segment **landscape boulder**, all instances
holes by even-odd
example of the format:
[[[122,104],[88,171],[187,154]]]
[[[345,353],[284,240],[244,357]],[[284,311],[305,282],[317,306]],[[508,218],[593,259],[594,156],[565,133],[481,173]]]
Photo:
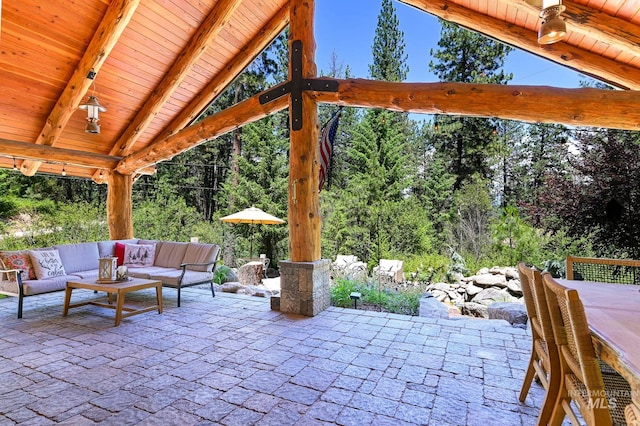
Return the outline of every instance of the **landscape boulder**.
[[[507,280],[505,276],[500,274],[493,274],[492,273],[488,274],[476,275],[473,282],[477,286],[485,288],[498,286],[503,287],[507,287]]]
[[[477,317],[484,318],[488,318],[488,306],[477,303],[471,302],[464,302],[460,307],[461,313],[464,315]]]
[[[508,292],[506,289],[500,289],[496,287],[489,287],[476,294],[471,301],[477,303],[489,306],[498,301],[506,301],[510,302],[516,300]]]
[[[449,318],[449,310],[446,305],[437,300],[437,299],[429,294],[426,294],[421,297],[419,305],[419,317],[442,318]]]
[[[221,287],[223,292],[232,293],[237,293],[238,291],[244,287],[241,283],[236,281],[237,282],[225,282]]]
[[[488,319],[503,319],[505,320],[515,327],[526,328],[526,324],[528,319],[526,308],[522,303],[498,302],[491,304],[488,308]]]

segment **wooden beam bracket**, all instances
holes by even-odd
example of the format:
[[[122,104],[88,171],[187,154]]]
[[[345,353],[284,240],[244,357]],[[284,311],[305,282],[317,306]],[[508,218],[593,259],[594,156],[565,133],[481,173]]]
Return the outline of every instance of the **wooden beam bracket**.
[[[302,40],[296,40],[292,42],[291,67],[292,71],[291,80],[266,92],[259,97],[260,104],[263,105],[290,93],[292,97],[291,102],[291,124],[292,130],[302,130],[302,91],[329,92],[337,92],[339,89],[339,84],[337,80],[323,79],[304,79],[302,71]]]

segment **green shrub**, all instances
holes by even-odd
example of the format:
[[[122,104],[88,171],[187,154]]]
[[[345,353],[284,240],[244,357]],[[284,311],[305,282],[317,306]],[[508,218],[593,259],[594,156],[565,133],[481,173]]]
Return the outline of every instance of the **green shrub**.
[[[387,312],[409,315],[417,315],[419,308],[419,300],[422,295],[418,292],[402,292],[390,289],[381,289],[376,283],[370,282],[362,282],[346,279],[338,279],[331,287],[331,304],[335,306],[348,308],[353,307],[354,302],[350,297],[351,292],[359,292],[362,296],[362,303],[377,305]]]
[[[362,283],[347,279],[337,279],[331,289],[331,303],[333,306],[344,307],[350,307],[354,304],[349,295],[353,292],[358,292],[365,293],[365,285]]]
[[[411,315],[418,315],[419,307],[419,302],[422,295],[418,293],[398,292],[394,292],[390,294],[389,293],[387,302],[385,306],[389,312]]]
[[[4,197],[0,199],[0,218],[5,219],[9,218],[17,214],[19,210],[19,205],[15,197]]]
[[[449,259],[445,256],[436,254],[411,255],[404,263],[404,268],[405,276],[408,278],[413,276],[412,281],[429,282],[444,281],[449,264]]]
[[[214,273],[214,277],[213,280],[215,283],[220,285],[224,283],[228,272],[230,271],[230,267],[223,265],[219,265],[216,269]]]

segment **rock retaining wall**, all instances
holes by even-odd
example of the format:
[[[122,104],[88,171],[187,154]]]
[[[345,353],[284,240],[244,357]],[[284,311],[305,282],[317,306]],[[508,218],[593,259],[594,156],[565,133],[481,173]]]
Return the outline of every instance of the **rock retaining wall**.
[[[474,275],[469,277],[462,277],[458,283],[432,283],[425,289],[440,302],[458,307],[463,315],[489,318],[489,306],[497,302],[509,302],[524,303],[522,291],[517,269],[512,267],[495,267],[491,268],[483,268]]]

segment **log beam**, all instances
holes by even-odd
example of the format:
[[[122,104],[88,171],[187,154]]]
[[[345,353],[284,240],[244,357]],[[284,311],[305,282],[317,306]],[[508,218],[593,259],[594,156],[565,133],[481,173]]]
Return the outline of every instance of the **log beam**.
[[[533,123],[556,123],[571,126],[581,126],[611,128],[636,131],[640,130],[640,91],[625,91],[603,90],[591,88],[573,89],[556,88],[543,86],[520,86],[460,83],[401,83],[351,79],[339,81],[339,89],[338,93],[326,92],[315,92],[315,98],[320,102],[353,107],[378,108],[414,113],[459,115],[502,118]]]
[[[311,96],[318,102],[345,106],[371,108],[385,108],[396,111],[430,114],[447,114],[492,117],[518,120],[531,123],[558,123],[571,126],[603,127],[630,130],[640,130],[640,93],[633,91],[613,91],[588,88],[580,89],[570,89],[534,86],[522,86],[450,83],[401,83],[351,79],[347,80],[337,80],[340,88],[338,92],[314,92]],[[283,97],[263,105],[259,104],[259,94],[211,116],[122,159],[116,168],[121,174],[133,173],[143,168],[171,158],[189,149],[244,125],[287,108],[287,98]]]
[[[288,4],[282,8],[275,15],[223,68],[223,72],[218,73],[196,97],[179,114],[160,134],[156,141],[161,140],[174,134],[194,121],[229,84],[284,30],[289,22]]]
[[[77,110],[85,94],[94,80],[87,78],[90,71],[98,72],[128,24],[141,0],[113,0],[109,5],[105,14],[96,32],[74,72],[45,122],[44,126],[35,142],[36,144],[52,146],[56,143],[71,117]],[[43,162],[28,160],[22,163],[21,170],[24,175],[33,176]]]
[[[445,20],[473,30],[500,41],[590,76],[607,82],[617,87],[625,89],[640,90],[640,71],[625,64],[598,55],[563,42],[542,46],[537,43],[537,33],[528,29],[507,24],[503,21],[470,10],[446,0],[399,0],[403,2]]]
[[[132,175],[124,175],[114,171],[109,174],[108,180],[107,203],[107,220],[109,228],[110,239],[114,240],[123,239],[129,239],[134,237],[133,221],[132,216],[132,190],[133,180]]]
[[[208,117],[197,123],[187,127],[175,134],[158,141],[135,153],[122,159],[116,168],[119,173],[126,174],[133,173],[143,168],[161,161],[167,160],[208,140],[213,139],[232,130],[284,109],[288,106],[286,97],[264,105],[260,105],[259,94]]]
[[[80,166],[92,168],[107,169],[111,169],[115,168],[122,158],[116,156],[112,156],[62,148],[58,148],[45,145],[39,145],[31,143],[19,142],[0,138],[0,155],[10,157],[15,157],[29,161],[42,163],[46,162]]]
[[[320,237],[321,225],[318,194],[319,166],[318,139],[319,131],[317,102],[309,91],[302,91],[302,125],[300,130],[293,130],[293,125],[290,134],[290,152],[288,218],[290,241],[290,258],[292,262],[309,262],[319,260],[321,255]],[[290,0],[290,45],[289,78],[292,79],[296,73],[292,68],[293,41],[301,41],[302,79],[317,78],[317,70],[315,62],[314,13],[315,2],[311,0]],[[290,111],[292,110],[294,93],[290,97]]]

